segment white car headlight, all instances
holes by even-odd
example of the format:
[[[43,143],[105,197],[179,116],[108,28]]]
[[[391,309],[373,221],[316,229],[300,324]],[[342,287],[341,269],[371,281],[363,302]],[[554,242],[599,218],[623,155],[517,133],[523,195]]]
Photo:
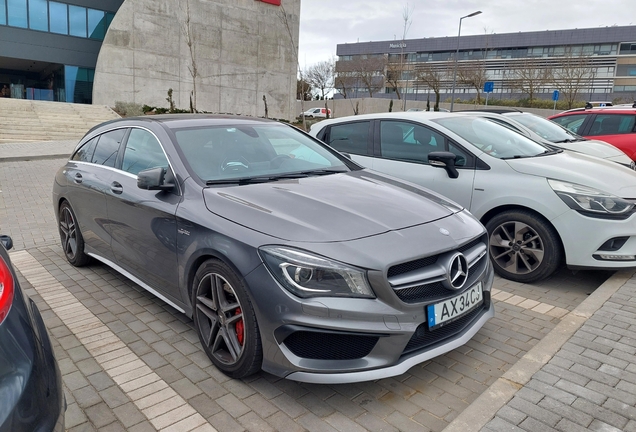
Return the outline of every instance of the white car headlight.
[[[304,251],[278,246],[264,246],[259,249],[261,257],[270,272],[280,284],[292,293],[302,298],[322,296],[351,297],[376,298],[367,281],[366,273],[362,270],[331,260],[314,255]]]
[[[552,179],[548,179],[548,183],[558,196],[571,208],[589,216],[604,217],[613,217],[623,219],[631,216],[634,204],[626,200],[611,194],[589,187],[577,184]]]

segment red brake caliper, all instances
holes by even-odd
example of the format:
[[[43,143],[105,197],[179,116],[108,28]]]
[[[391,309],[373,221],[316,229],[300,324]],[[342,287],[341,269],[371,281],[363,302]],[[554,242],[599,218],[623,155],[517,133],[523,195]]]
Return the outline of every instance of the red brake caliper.
[[[236,323],[235,328],[236,332],[238,341],[241,346],[243,345],[244,341],[244,323],[242,319],[241,319]],[[234,315],[238,315],[242,313],[241,309],[237,308]]]

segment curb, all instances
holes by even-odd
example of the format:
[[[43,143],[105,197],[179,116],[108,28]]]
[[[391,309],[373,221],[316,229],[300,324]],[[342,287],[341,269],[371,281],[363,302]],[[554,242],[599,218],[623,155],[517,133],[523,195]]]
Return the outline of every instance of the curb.
[[[39,160],[62,159],[68,159],[70,155],[68,152],[63,154],[38,155],[28,156],[20,156],[4,157],[0,157],[0,163],[7,162],[13,162],[26,161]]]
[[[481,430],[496,414],[543,366],[549,362],[552,358],[585,322],[589,318],[620,288],[630,279],[635,272],[622,270],[615,273],[572,311],[563,317],[560,323],[547,334],[516,363],[463,411],[445,428],[442,432],[465,432]]]

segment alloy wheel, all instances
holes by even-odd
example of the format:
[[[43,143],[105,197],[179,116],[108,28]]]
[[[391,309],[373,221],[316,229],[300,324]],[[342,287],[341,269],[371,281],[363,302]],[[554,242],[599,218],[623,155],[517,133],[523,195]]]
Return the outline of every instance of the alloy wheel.
[[[518,274],[527,274],[532,272],[540,266],[544,259],[545,251],[543,242],[537,231],[527,224],[519,221],[507,221],[497,226],[491,233],[489,242],[491,257],[496,264],[509,273]]]
[[[213,357],[223,364],[233,365],[239,360],[244,350],[245,332],[245,327],[243,319],[243,311],[235,291],[225,278],[215,273],[209,273],[202,278],[197,288],[196,305],[197,320],[203,341],[207,346]]]
[[[77,236],[77,230],[76,223],[70,208],[65,206],[62,209],[60,217],[59,227],[61,235],[61,240],[63,251],[70,260],[76,259],[78,245]]]

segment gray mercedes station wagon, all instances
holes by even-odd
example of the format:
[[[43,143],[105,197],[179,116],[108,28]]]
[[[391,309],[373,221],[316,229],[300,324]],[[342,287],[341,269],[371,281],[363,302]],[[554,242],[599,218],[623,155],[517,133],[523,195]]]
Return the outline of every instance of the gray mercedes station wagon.
[[[487,253],[487,236],[484,227],[464,209],[427,189],[367,170],[294,127],[269,120],[242,117],[195,115],[169,115],[117,120],[97,126],[87,133],[55,178],[52,196],[64,253],[73,266],[84,266],[93,258],[109,266],[193,319],[202,346],[214,365],[230,377],[241,378],[261,370],[293,380],[318,383],[342,383],[377,379],[404,373],[412,366],[465,344],[495,313],[490,294],[494,274]]]

